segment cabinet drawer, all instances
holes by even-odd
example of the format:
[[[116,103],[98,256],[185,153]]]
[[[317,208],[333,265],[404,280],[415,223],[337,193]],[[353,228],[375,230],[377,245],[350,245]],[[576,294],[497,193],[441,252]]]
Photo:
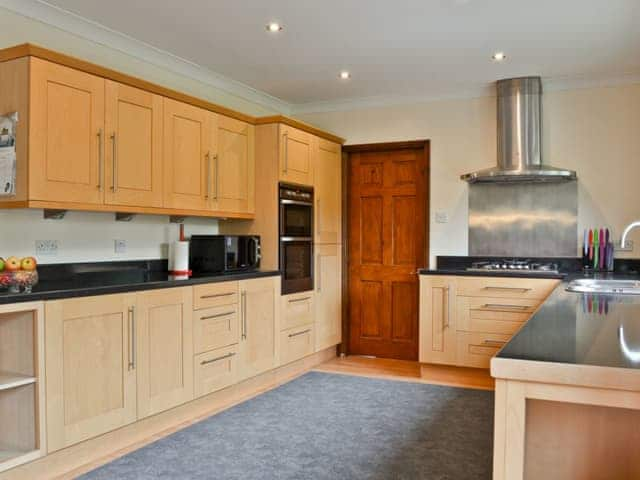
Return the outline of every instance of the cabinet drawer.
[[[220,283],[198,285],[194,286],[194,310],[196,310],[224,305],[237,304],[238,300],[238,282],[224,282]]]
[[[238,362],[238,345],[232,346],[223,348],[200,354],[194,357],[194,392],[196,398],[221,389],[236,383]]]
[[[510,339],[510,335],[483,333],[479,333],[457,332],[457,365],[462,366],[485,368],[489,368],[491,359],[502,347]]]
[[[457,280],[457,294],[461,296],[505,298],[534,299],[543,299],[547,297],[555,287],[559,281],[554,279],[534,279],[498,277],[459,277]]]
[[[539,304],[538,299],[510,299],[487,297],[465,297],[457,296],[456,301],[456,309],[457,329],[461,331],[507,334],[514,334],[524,322],[528,320]]]
[[[314,330],[313,325],[305,325],[280,332],[280,364],[283,365],[299,359],[314,353]]]
[[[234,304],[200,310],[193,312],[194,353],[200,353],[238,343],[239,339],[239,319],[238,306]]]
[[[314,292],[306,292],[282,296],[282,319],[281,330],[286,330],[295,327],[308,324],[314,322]]]

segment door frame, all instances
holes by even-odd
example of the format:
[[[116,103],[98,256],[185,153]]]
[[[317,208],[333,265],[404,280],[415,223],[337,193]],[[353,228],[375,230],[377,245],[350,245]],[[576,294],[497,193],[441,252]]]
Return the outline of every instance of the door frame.
[[[338,348],[338,356],[349,355],[350,326],[349,322],[350,314],[349,283],[349,240],[350,196],[351,192],[350,185],[350,166],[352,153],[373,152],[379,152],[393,150],[415,150],[422,149],[426,166],[424,175],[425,187],[424,195],[426,200],[424,222],[426,231],[424,245],[423,259],[424,268],[428,268],[428,263],[430,256],[430,171],[430,139],[349,145],[343,145],[342,150],[342,285],[342,341]]]

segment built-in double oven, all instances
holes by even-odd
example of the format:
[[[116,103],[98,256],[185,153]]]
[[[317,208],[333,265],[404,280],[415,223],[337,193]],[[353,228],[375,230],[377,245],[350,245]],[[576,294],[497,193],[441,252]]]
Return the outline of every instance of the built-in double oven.
[[[283,276],[282,285],[282,293],[286,294],[304,291],[313,290],[313,267],[314,263],[313,256],[313,225],[314,221],[313,208],[313,189],[308,187],[280,184],[279,189],[279,221],[280,267]]]

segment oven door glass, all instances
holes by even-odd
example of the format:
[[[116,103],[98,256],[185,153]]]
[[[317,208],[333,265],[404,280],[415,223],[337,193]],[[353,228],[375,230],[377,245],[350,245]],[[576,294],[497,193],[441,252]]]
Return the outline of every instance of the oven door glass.
[[[284,294],[310,290],[313,290],[313,247],[311,241],[281,241],[281,267],[283,274],[283,280],[282,289]]]
[[[294,203],[281,203],[281,214],[280,218],[281,224],[281,235],[289,237],[311,237],[313,221],[312,206],[308,204]]]

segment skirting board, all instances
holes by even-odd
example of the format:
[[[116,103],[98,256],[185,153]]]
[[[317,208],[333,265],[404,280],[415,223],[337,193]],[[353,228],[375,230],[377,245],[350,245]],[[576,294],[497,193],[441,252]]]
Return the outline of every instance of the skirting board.
[[[51,479],[73,473],[70,478],[92,469],[176,431],[287,382],[336,356],[336,347],[334,346],[226,388],[162,413],[141,420],[121,428],[48,455],[42,458],[0,474],[0,480]]]

